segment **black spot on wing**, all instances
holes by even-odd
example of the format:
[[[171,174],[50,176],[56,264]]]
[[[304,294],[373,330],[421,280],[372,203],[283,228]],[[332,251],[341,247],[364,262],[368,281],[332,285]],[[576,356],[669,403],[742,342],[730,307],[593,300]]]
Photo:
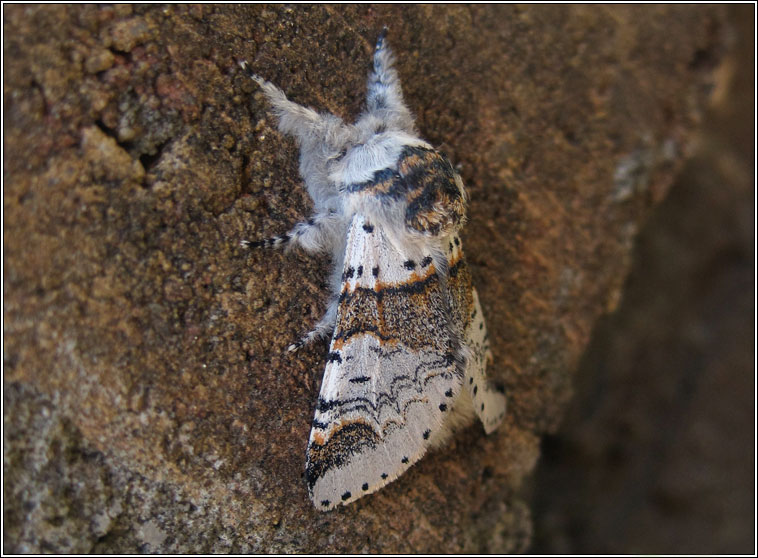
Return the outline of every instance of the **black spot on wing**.
[[[363,452],[368,448],[375,448],[380,441],[375,431],[368,425],[358,422],[353,422],[342,426],[337,430],[322,444],[313,440],[308,443],[305,477],[307,484],[311,490],[319,479],[329,470],[342,467],[346,464],[352,454]],[[328,402],[320,398],[318,406],[321,412],[329,409],[340,401]]]
[[[321,430],[328,428],[329,424],[321,422],[314,418],[312,422],[312,427],[318,429],[323,429]]]
[[[340,353],[336,351],[332,352],[330,352],[327,357],[327,362],[337,362],[342,363],[342,359]]]

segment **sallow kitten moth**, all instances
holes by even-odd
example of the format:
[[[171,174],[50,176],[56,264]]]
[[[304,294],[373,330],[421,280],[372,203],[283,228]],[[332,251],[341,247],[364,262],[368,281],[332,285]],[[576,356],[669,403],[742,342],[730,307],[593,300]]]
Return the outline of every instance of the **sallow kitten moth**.
[[[259,84],[279,121],[279,130],[296,138],[300,147],[300,172],[314,204],[314,215],[285,234],[262,241],[242,243],[251,246],[298,246],[310,253],[330,253],[334,264],[331,280],[331,297],[324,316],[307,335],[288,349],[294,349],[331,334],[331,342],[307,450],[306,479],[311,498],[318,509],[327,510],[369,494],[396,479],[431,448],[443,446],[453,430],[478,416],[488,434],[498,427],[505,414],[506,398],[486,382],[485,369],[490,355],[482,311],[464,259],[459,232],[465,220],[467,196],[461,178],[445,156],[419,137],[412,115],[405,104],[392,55],[385,41],[386,28],[378,38],[368,82],[367,108],[354,125],[331,114],[321,114],[288,100],[279,88],[251,72],[244,61],[240,66]]]

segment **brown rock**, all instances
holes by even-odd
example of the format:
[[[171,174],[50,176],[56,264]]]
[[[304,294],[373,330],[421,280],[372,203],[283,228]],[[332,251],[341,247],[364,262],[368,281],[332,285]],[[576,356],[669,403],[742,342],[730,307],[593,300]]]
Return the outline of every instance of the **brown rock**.
[[[729,29],[735,45],[717,71],[722,75],[691,159],[685,165],[665,201],[658,206],[636,241],[635,259],[618,313],[599,321],[577,374],[575,394],[560,433],[543,441],[544,454],[534,479],[535,552],[547,554],[752,554],[755,549],[755,133],[754,124],[755,82],[754,5],[730,5]]]
[[[106,49],[98,49],[87,58],[85,65],[87,72],[92,73],[97,73],[108,69],[113,65],[115,58],[112,52]]]
[[[116,22],[113,26],[111,34],[112,38],[112,46],[119,51],[130,52],[136,45],[141,44],[148,40],[150,36],[150,28],[148,23],[143,17],[136,17]]]
[[[8,5],[5,10],[4,450],[5,552],[518,552],[531,541],[531,520],[519,487],[536,462],[541,434],[556,427],[568,397],[571,376],[598,316],[617,305],[636,231],[653,206],[665,196],[704,106],[720,51],[722,10],[712,6],[201,6],[137,6],[128,14],[93,5]],[[496,361],[490,373],[509,390],[509,414],[503,429],[487,438],[478,427],[464,432],[447,451],[430,455],[391,486],[342,510],[322,515],[309,502],[303,480],[304,451],[324,363],[324,345],[289,356],[283,349],[317,320],[325,302],[324,279],[329,263],[294,254],[241,251],[238,240],[280,233],[309,213],[309,202],[298,177],[296,147],[278,133],[261,95],[235,64],[241,57],[299,102],[354,118],[361,108],[373,42],[383,25],[388,25],[404,89],[423,135],[457,162],[472,199],[464,238],[469,262],[488,321]],[[115,48],[113,67],[86,79],[101,79],[106,106],[94,114],[80,67],[66,62],[68,48]]]

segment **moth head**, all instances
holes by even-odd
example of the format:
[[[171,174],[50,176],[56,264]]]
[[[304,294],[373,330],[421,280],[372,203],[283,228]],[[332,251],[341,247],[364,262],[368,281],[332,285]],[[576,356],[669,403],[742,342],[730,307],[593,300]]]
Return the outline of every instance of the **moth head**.
[[[330,180],[340,191],[351,185],[372,180],[375,174],[386,169],[394,170],[401,152],[406,145],[427,145],[422,140],[403,131],[389,127],[379,119],[367,114],[351,127],[350,140],[333,149],[327,159],[327,172]]]

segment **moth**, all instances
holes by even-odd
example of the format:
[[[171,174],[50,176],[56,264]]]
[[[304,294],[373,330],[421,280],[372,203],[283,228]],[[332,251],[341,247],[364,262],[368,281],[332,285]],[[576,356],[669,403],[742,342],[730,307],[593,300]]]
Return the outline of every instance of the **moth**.
[[[326,511],[371,493],[395,480],[432,448],[442,447],[452,433],[478,416],[489,434],[504,420],[506,397],[487,382],[484,369],[491,356],[482,310],[464,259],[459,232],[466,219],[467,195],[461,178],[444,154],[420,138],[412,115],[404,101],[394,59],[386,41],[386,28],[378,38],[369,75],[366,109],[353,125],[332,114],[322,114],[288,100],[282,90],[252,72],[244,61],[239,64],[262,89],[277,118],[280,131],[295,137],[300,147],[299,169],[314,206],[313,216],[282,235],[256,242],[243,241],[243,245],[299,247],[310,253],[332,255],[331,294],[325,315],[305,337],[289,347],[291,351],[331,334],[331,341],[307,449],[305,479],[315,508]]]

